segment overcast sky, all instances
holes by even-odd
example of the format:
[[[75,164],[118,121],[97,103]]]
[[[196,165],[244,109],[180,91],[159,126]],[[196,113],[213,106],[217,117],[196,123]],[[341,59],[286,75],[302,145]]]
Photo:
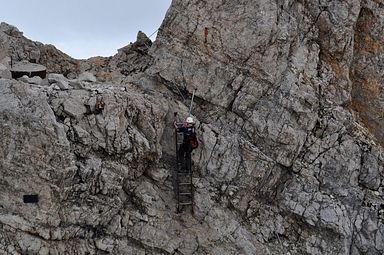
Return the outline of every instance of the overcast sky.
[[[172,0],[0,0],[0,21],[8,23],[17,27],[29,39],[47,44],[52,44],[69,55],[75,58],[87,58],[95,56],[110,56],[115,54],[117,49],[135,41],[137,33],[140,29],[149,36],[158,29]],[[154,41],[156,35],[150,37]]]

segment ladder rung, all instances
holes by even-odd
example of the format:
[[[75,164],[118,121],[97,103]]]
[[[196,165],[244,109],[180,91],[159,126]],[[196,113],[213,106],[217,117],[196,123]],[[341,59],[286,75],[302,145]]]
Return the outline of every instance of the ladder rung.
[[[180,202],[179,205],[192,205],[192,202]]]
[[[179,193],[179,195],[192,195],[192,193],[190,192],[186,192],[188,193]]]
[[[192,185],[192,183],[179,183],[179,185]]]

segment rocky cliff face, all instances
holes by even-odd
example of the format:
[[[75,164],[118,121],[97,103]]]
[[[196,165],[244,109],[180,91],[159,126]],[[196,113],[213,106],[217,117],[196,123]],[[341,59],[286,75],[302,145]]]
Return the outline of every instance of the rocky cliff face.
[[[3,24],[0,29],[2,66],[0,85],[0,252],[7,254],[339,254],[382,254],[384,250],[384,192],[382,116],[383,5],[379,0],[315,2],[301,1],[188,1],[174,0],[161,27],[157,40],[153,44],[140,32],[136,42],[123,48],[114,57],[74,60],[51,47],[28,41],[16,28]],[[195,195],[193,210],[176,215],[172,178],[174,167],[173,129],[173,112],[178,111],[183,116],[187,115],[190,96],[196,88],[196,98],[193,113],[197,119],[198,134],[201,146],[193,154]],[[9,79],[7,57],[23,56],[46,65],[50,73],[47,80],[38,81],[26,78],[19,81]],[[23,196],[38,194],[38,204],[23,203]],[[100,113],[94,106],[100,99],[106,104]]]

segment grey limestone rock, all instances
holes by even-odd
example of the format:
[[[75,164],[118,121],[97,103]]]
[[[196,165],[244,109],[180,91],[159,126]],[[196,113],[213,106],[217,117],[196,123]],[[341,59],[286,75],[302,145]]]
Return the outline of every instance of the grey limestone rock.
[[[11,73],[8,67],[3,64],[0,63],[0,78],[9,79],[11,79]]]
[[[88,72],[84,72],[80,74],[78,78],[79,81],[82,82],[80,81],[92,82],[96,82],[97,80],[96,78],[92,73]]]
[[[6,57],[34,58],[47,66],[49,87],[10,79],[0,79],[0,253],[11,254],[327,254],[384,254],[384,164],[382,130],[382,69],[383,57],[382,36],[384,9],[378,1],[368,0],[303,2],[299,1],[225,1],[173,0],[154,43],[144,34],[139,31],[137,41],[120,49],[115,56],[76,61],[58,52],[52,47],[29,41],[15,28],[4,23],[0,24],[1,53]],[[174,112],[179,112],[180,120],[188,115],[191,95],[197,89],[192,111],[200,145],[192,154],[193,166],[194,206],[177,214],[174,188],[175,156],[173,126]],[[38,204],[23,203],[23,195],[38,195]],[[6,47],[10,44],[16,45],[13,50]]]
[[[29,77],[25,75],[20,78],[17,80],[27,83],[39,85],[42,85],[43,81],[43,79],[41,77],[37,76]]]

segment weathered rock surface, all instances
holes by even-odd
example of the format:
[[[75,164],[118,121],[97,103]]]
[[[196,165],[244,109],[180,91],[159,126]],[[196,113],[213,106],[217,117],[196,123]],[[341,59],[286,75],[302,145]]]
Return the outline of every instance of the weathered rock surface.
[[[154,44],[143,34],[139,32],[137,42],[122,48],[114,57],[74,60],[47,46],[25,39],[17,29],[4,23],[0,24],[0,39],[17,47],[1,47],[0,58],[6,60],[11,56],[39,62],[47,66],[49,84],[0,78],[0,253],[11,254],[321,254],[384,254],[384,162],[382,128],[382,55],[383,5],[376,0],[319,2],[275,1],[190,1],[174,0],[169,10]],[[173,112],[178,111],[183,117],[188,112],[189,98],[196,88],[196,98],[193,113],[196,117],[200,146],[194,153],[194,214],[187,211],[177,216],[172,181],[174,168],[172,130]],[[23,195],[38,194],[38,204],[23,203]],[[96,100],[102,100],[106,105],[101,112],[95,110]],[[7,61],[2,61],[4,71],[8,70]]]
[[[10,57],[9,61],[20,61],[24,60],[45,65],[49,72],[61,73],[67,76],[69,73],[78,74],[78,69],[79,61],[72,58],[57,49],[52,45],[45,45],[39,42],[32,41],[24,37],[22,32],[21,32],[15,27],[3,22],[0,25],[0,42],[2,46],[1,49],[2,53]]]

